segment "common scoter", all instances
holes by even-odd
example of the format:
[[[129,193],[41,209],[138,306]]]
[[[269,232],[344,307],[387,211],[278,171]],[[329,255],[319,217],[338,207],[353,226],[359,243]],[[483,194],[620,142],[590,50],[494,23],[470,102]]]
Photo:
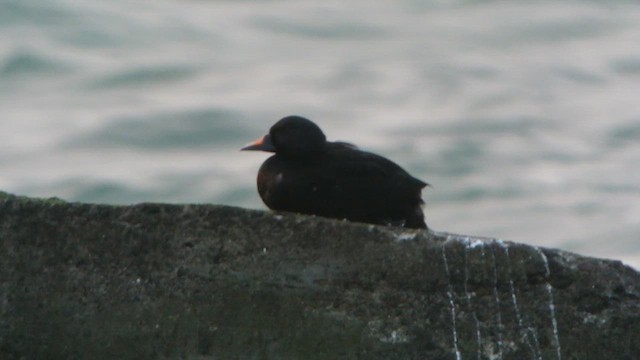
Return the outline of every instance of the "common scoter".
[[[422,208],[421,190],[428,184],[412,176],[395,163],[381,156],[360,150],[353,145],[343,142],[329,142],[320,128],[310,120],[299,116],[287,116],[272,126],[268,134],[241,149],[274,152],[260,167],[257,178],[258,191],[265,204],[272,210],[294,212],[367,223],[402,226],[409,228],[426,228]]]

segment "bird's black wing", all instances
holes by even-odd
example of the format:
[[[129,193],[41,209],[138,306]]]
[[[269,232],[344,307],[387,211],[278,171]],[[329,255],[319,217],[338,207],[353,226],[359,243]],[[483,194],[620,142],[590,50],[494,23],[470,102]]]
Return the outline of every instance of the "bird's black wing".
[[[320,166],[314,166],[315,169],[323,169],[312,177],[318,184],[313,187],[317,189],[314,205],[320,214],[332,211],[342,211],[344,217],[367,222],[381,223],[418,222],[415,227],[423,227],[422,212],[420,208],[422,203],[421,190],[428,184],[412,176],[399,166],[390,160],[378,155],[360,150],[342,143],[330,143]]]
[[[400,166],[392,161],[382,156],[372,153],[360,150],[352,144],[338,142],[336,143],[330,143],[327,152],[327,161],[330,162],[327,166],[335,171],[334,175],[346,177],[364,181],[368,179],[388,179],[380,184],[386,184],[393,187],[396,186],[421,189],[429,184],[412,176]]]

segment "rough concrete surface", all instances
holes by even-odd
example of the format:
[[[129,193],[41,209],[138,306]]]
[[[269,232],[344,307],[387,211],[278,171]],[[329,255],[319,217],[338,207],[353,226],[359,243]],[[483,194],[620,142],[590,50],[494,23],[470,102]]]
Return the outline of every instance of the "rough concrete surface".
[[[69,203],[56,199],[32,199],[0,193],[0,359],[608,359],[640,359],[640,274],[620,262],[583,257],[572,253],[498,240],[353,223],[289,214],[279,214],[224,206],[148,204],[115,206]]]

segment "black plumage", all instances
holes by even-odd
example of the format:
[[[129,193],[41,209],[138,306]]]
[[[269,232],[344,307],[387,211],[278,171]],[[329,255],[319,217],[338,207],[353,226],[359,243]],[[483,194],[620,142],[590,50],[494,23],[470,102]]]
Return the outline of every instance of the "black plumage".
[[[257,178],[258,192],[266,205],[273,210],[294,212],[367,223],[402,226],[410,228],[426,228],[422,210],[421,190],[428,184],[412,176],[395,163],[381,156],[361,150],[346,142],[329,142],[319,127],[309,120],[298,116],[289,116],[282,119],[272,126],[268,134],[241,150],[259,150],[276,153],[261,165]]]

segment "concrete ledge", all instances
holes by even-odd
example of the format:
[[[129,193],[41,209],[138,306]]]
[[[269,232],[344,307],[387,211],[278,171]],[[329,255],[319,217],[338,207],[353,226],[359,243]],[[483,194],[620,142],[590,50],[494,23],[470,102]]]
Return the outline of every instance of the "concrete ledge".
[[[290,214],[279,214],[224,206],[148,204],[115,206],[69,203],[56,199],[32,199],[0,193],[0,359],[491,359],[637,359],[640,353],[640,274],[620,262],[588,258],[562,251],[475,237],[365,225]]]

